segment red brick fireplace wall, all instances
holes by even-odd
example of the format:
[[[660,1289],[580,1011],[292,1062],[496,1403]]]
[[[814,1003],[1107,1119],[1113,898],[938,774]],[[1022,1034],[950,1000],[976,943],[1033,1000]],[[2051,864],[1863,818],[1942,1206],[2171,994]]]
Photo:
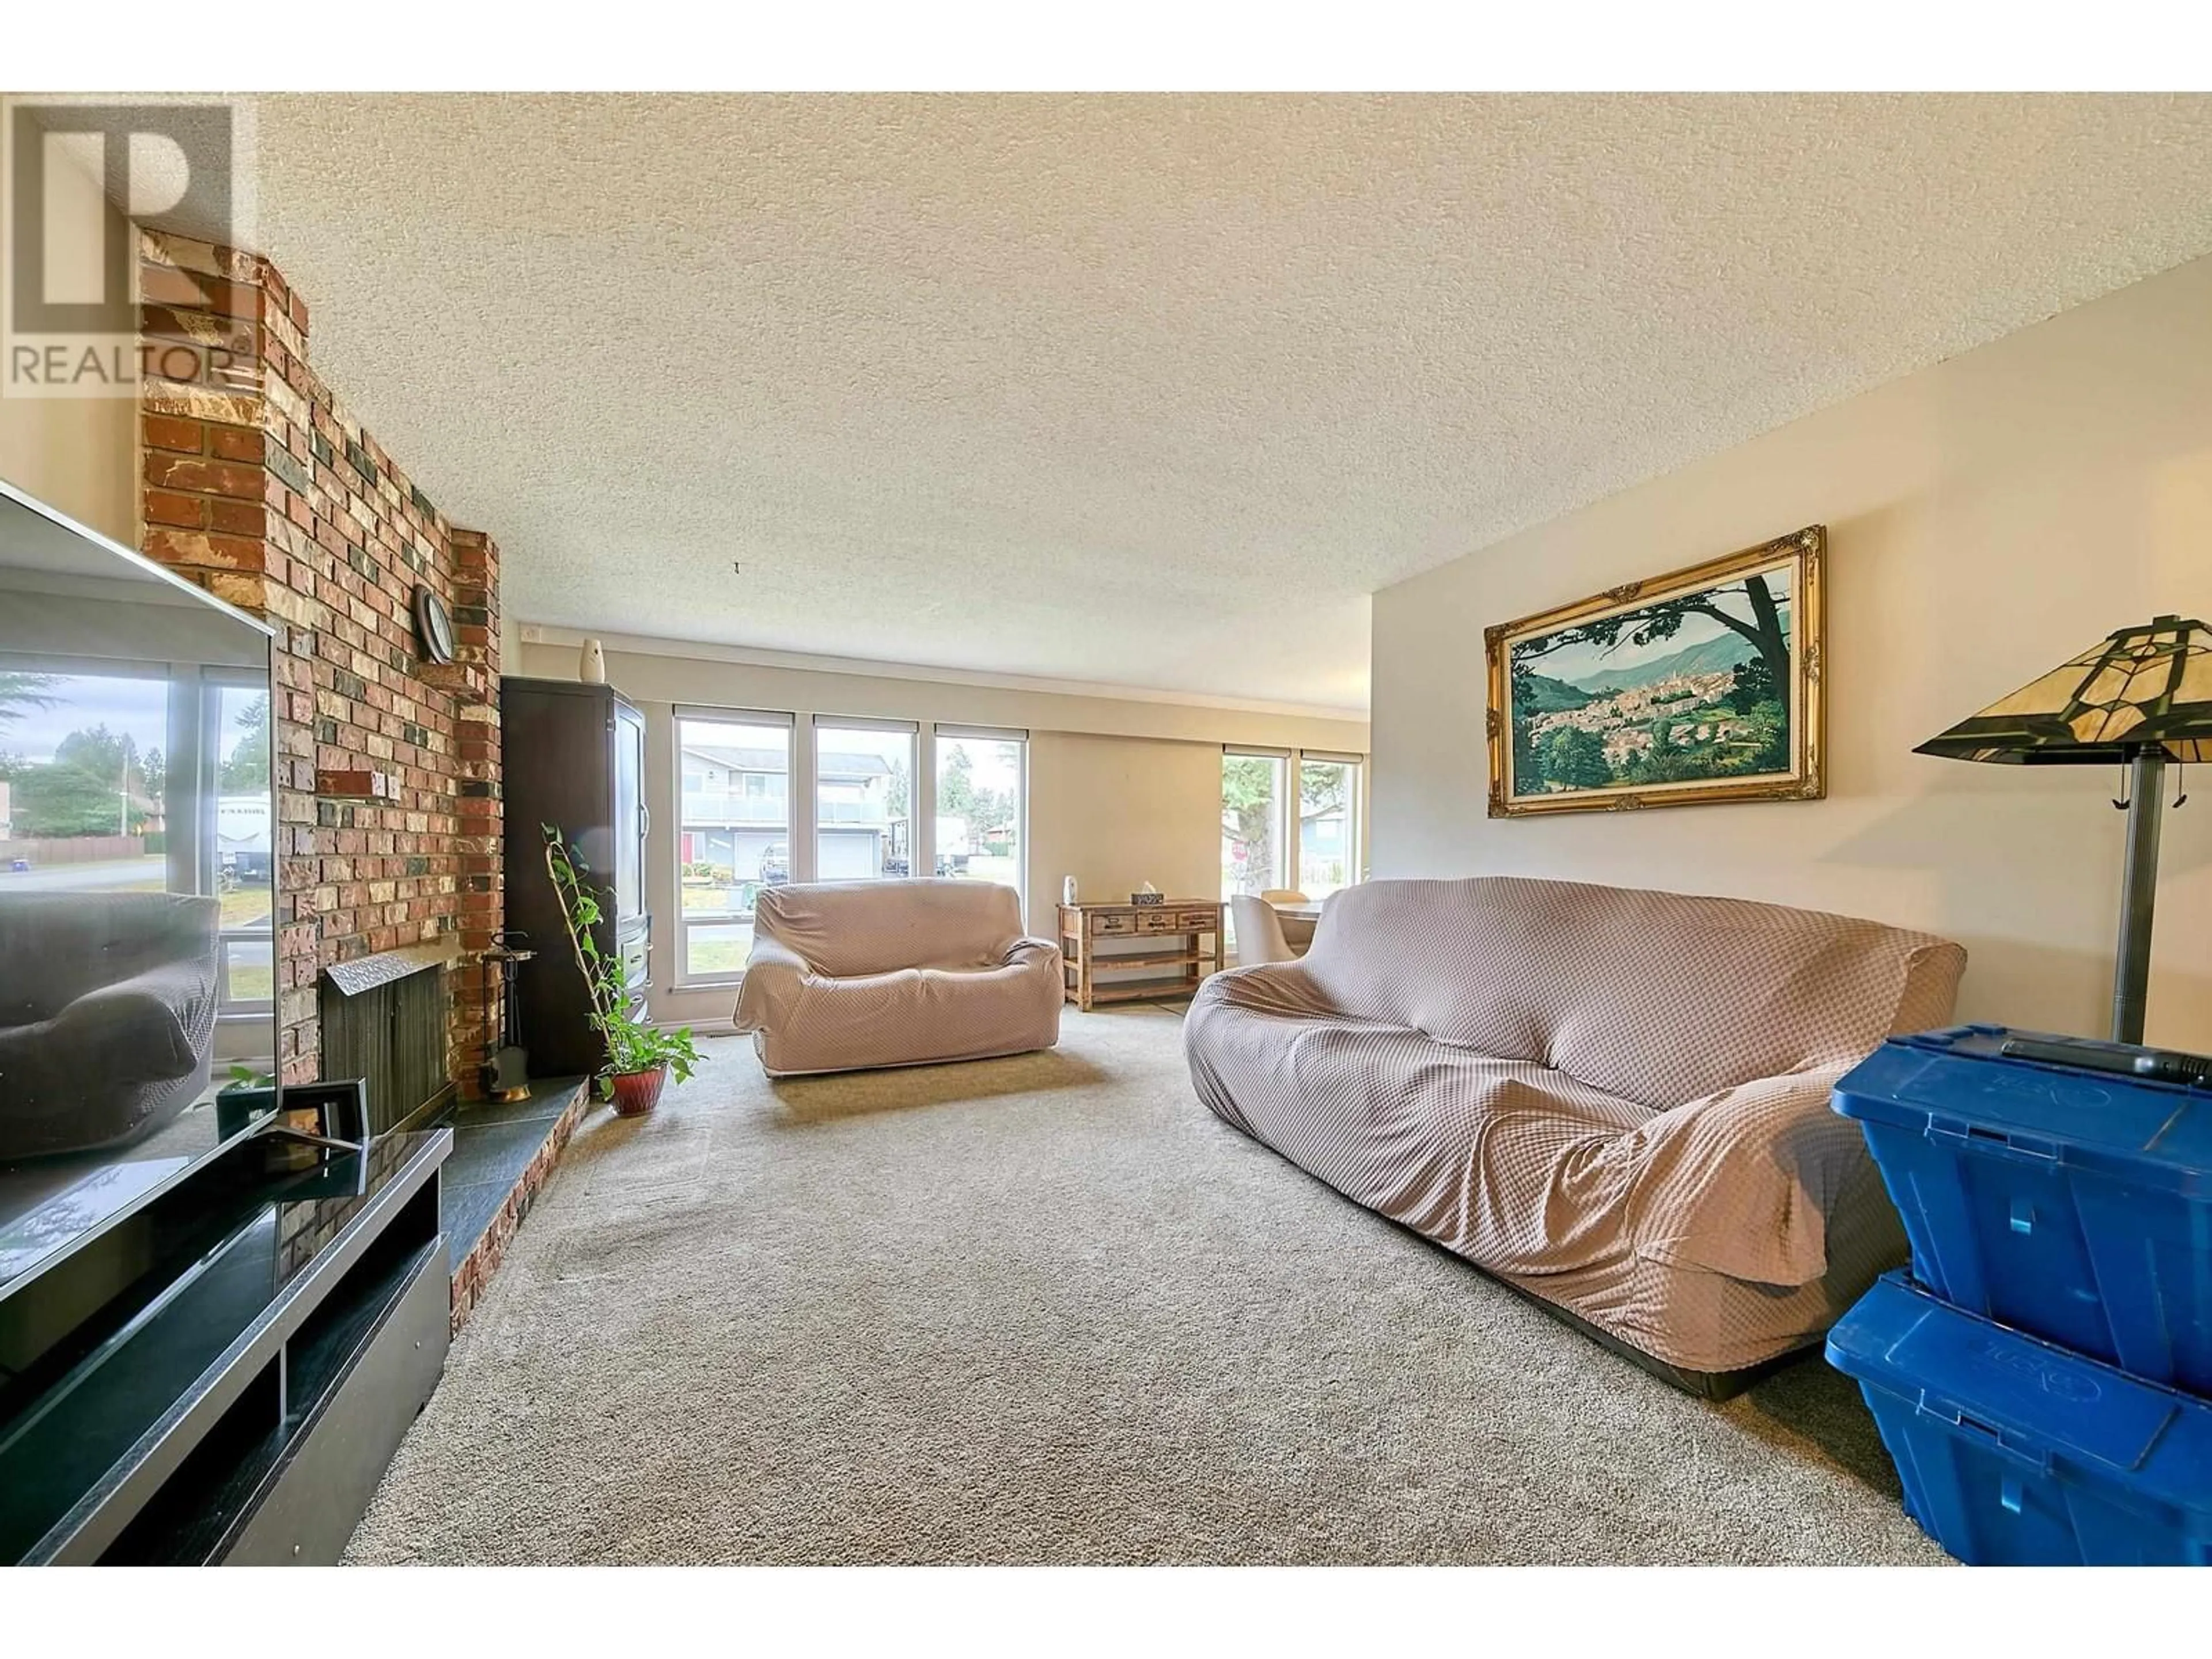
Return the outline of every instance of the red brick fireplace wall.
[[[487,534],[452,526],[309,367],[309,308],[266,258],[149,233],[142,240],[142,389],[143,546],[145,553],[277,629],[274,696],[279,901],[276,946],[283,1076],[288,1083],[315,1080],[319,1064],[319,980],[323,967],[391,949],[428,945],[448,950],[448,1070],[465,1098],[475,1096],[481,1046],[497,1014],[483,988],[479,959],[502,923],[499,662],[499,551]],[[428,585],[451,609],[459,647],[453,664],[434,666],[420,654],[412,612],[416,585]],[[319,796],[317,770],[382,772],[397,779],[395,799]]]

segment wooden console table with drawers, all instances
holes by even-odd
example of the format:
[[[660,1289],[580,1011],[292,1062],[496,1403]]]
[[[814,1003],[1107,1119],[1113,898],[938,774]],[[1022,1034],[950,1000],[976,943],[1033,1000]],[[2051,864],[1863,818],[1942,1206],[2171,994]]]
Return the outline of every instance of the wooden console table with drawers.
[[[1061,905],[1059,908],[1060,942],[1064,961],[1066,999],[1085,1012],[1101,1002],[1182,997],[1194,994],[1205,976],[1224,966],[1224,905],[1218,901],[1168,900],[1154,907],[1117,902]],[[1149,969],[1142,978],[1096,980],[1097,972]]]

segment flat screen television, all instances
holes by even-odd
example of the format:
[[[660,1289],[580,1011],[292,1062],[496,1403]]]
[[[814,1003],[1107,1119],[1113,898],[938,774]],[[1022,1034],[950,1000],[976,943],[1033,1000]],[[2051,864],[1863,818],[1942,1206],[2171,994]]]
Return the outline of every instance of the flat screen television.
[[[263,625],[149,562],[0,484],[0,1291],[273,1110],[278,1031],[271,635]]]

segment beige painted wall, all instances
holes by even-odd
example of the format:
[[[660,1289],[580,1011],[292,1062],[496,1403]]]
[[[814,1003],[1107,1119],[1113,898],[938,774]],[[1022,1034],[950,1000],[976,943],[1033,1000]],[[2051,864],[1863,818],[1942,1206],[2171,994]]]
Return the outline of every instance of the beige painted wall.
[[[137,441],[135,398],[33,399],[0,397],[0,478],[127,547],[137,547]]]
[[[1383,591],[1375,602],[1372,811],[1376,875],[1522,873],[1734,895],[1877,917],[1957,938],[1972,956],[1961,1002],[1965,1016],[2101,1035],[2106,1026],[2124,821],[2109,803],[2119,780],[2106,772],[1967,764],[1913,756],[1912,746],[2123,626],[2164,611],[2212,617],[2212,259],[2178,269]],[[1830,526],[1831,785],[1827,800],[1494,821],[1486,818],[1482,628],[1747,545],[1813,521]],[[2152,1041],[2212,1050],[2212,778],[2201,779],[2196,802],[2168,816],[2148,1036]]]
[[[117,398],[27,398],[0,395],[0,478],[129,548],[137,548],[138,428],[136,391],[132,395]],[[107,235],[123,235],[125,222],[110,204]]]
[[[1069,693],[1038,689],[769,665],[744,660],[743,653],[685,655],[686,647],[608,638],[608,678],[648,715],[647,790],[652,810],[647,902],[656,916],[675,916],[678,904],[674,870],[677,782],[670,710],[677,704],[1022,728],[1030,731],[1026,904],[1030,931],[1050,936],[1064,875],[1073,873],[1087,896],[1131,891],[1145,879],[1176,896],[1211,896],[1218,889],[1220,748],[1225,742],[1364,753],[1368,727],[1356,720]],[[654,1017],[701,1024],[727,1020],[735,995],[728,988],[675,991],[675,932],[656,927],[652,960]],[[573,635],[519,644],[514,672],[574,679],[579,661]]]
[[[1219,745],[1043,731],[1032,737],[1030,757],[1030,926],[1049,938],[1065,876],[1075,875],[1082,897],[1093,901],[1122,900],[1148,880],[1173,897],[1216,898],[1220,884],[1221,760]]]

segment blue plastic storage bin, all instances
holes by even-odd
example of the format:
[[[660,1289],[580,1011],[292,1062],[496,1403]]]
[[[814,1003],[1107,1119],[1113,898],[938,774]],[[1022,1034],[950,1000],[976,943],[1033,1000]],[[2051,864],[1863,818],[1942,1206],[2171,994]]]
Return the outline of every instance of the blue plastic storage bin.
[[[1949,1553],[1972,1565],[2170,1565],[2212,1564],[2212,1404],[2142,1380],[1942,1303],[1894,1272],[1884,1276],[1829,1334],[1827,1359],[1858,1382],[1904,1483],[1906,1511]]]
[[[2212,1091],[2002,1057],[2003,1028],[1976,1025],[1890,1041],[1844,1078],[1834,1092],[1834,1109],[1859,1121],[1911,1239],[1914,1278],[1946,1301],[2154,1380],[2212,1395]]]

